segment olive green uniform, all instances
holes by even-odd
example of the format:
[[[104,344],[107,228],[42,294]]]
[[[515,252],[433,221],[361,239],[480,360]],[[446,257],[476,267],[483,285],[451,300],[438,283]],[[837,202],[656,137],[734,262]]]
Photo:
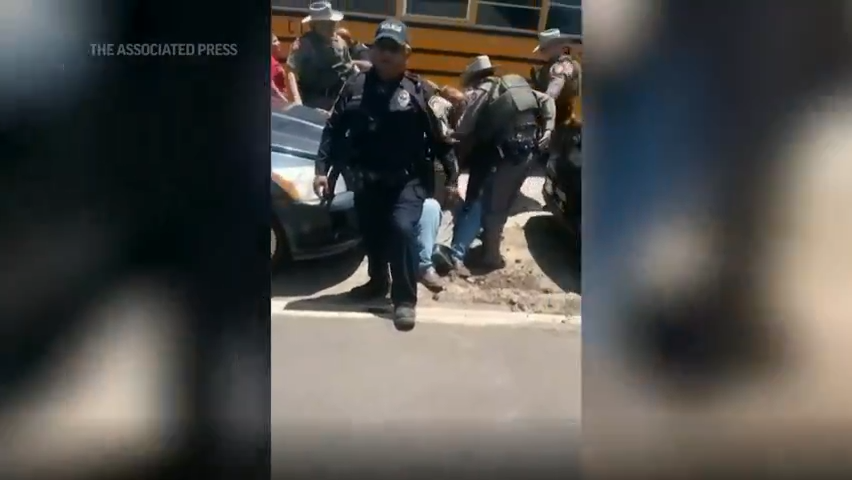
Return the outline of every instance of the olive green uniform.
[[[481,224],[483,229],[483,265],[494,269],[501,267],[500,247],[502,232],[512,206],[526,177],[543,133],[554,129],[555,103],[549,96],[532,89],[526,79],[517,74],[509,74],[501,77],[488,77],[470,89],[467,95],[468,106],[462,116],[454,135],[460,141],[458,157],[465,156],[470,169],[470,173],[465,201],[469,206],[481,196],[483,204]]]
[[[331,109],[344,82],[355,71],[347,44],[343,39],[336,35],[328,39],[313,31],[309,31],[296,40],[291,46],[287,61],[288,66],[296,75],[303,102],[307,106],[327,110]]]
[[[567,159],[572,147],[572,140],[578,123],[575,116],[573,101],[579,95],[581,74],[580,65],[569,55],[562,55],[540,68],[533,79],[534,87],[554,99],[556,107],[555,127],[550,145],[550,155]]]

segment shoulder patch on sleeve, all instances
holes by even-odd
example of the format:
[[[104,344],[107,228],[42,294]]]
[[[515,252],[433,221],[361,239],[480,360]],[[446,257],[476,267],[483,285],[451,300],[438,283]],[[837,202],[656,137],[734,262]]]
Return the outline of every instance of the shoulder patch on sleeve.
[[[569,76],[573,74],[574,67],[569,63],[560,61],[551,66],[550,71],[551,75],[565,75]]]
[[[429,107],[437,117],[442,118],[447,114],[449,108],[449,104],[446,100],[439,96],[435,95],[430,98],[428,102]]]

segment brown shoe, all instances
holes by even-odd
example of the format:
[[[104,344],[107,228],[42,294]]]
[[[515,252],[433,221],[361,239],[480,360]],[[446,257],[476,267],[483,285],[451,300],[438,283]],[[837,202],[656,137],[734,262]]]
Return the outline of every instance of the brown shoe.
[[[454,259],[453,262],[453,271],[461,278],[468,278],[472,276],[472,274],[469,269],[465,266],[464,262],[460,260]]]
[[[430,267],[424,271],[421,275],[419,279],[420,283],[424,285],[427,289],[434,293],[442,292],[444,288],[442,280],[438,275],[434,268]]]

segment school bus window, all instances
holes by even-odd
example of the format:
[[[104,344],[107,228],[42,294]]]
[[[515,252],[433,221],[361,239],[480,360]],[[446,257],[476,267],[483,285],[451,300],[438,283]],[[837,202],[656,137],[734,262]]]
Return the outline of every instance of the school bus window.
[[[308,9],[310,4],[315,0],[272,0],[272,5],[275,6],[294,8]]]
[[[540,12],[539,2],[535,0],[501,0],[497,1],[483,0],[478,3],[476,24],[483,25],[525,30],[537,30]]]
[[[406,14],[413,15],[423,15],[439,17],[462,18],[467,18],[469,0],[406,0]]]
[[[552,0],[547,19],[546,28],[559,28],[564,34],[582,35],[582,7],[574,5],[565,5],[562,3],[580,3],[579,0]]]
[[[331,3],[336,4],[336,9],[346,12],[365,13],[378,14],[392,16],[396,14],[396,0],[337,0]]]
[[[362,13],[388,15],[395,15],[396,5],[396,0],[328,0],[334,9],[344,12]],[[308,9],[311,4],[318,0],[272,0],[272,5],[277,6]]]

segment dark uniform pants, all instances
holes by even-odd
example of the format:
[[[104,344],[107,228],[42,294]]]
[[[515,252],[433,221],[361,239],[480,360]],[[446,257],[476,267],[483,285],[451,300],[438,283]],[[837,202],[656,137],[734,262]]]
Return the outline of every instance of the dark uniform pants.
[[[528,174],[535,157],[533,152],[516,155],[508,156],[499,160],[483,194],[483,242],[486,255],[499,255],[499,248],[502,232],[512,207],[518,197],[521,188]]]
[[[549,149],[549,158],[557,157],[559,161],[568,161],[570,153],[574,146],[574,142],[573,138],[576,132],[576,129],[567,125],[557,125],[553,132]]]
[[[418,243],[417,236],[418,230],[417,226],[421,215],[426,192],[418,180],[411,180],[403,185],[391,186],[379,183],[368,183],[356,194],[355,203],[364,245],[368,255],[368,270],[371,281],[388,282],[388,263],[390,264],[391,298],[394,305],[415,306],[417,301]]]

